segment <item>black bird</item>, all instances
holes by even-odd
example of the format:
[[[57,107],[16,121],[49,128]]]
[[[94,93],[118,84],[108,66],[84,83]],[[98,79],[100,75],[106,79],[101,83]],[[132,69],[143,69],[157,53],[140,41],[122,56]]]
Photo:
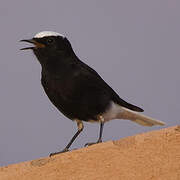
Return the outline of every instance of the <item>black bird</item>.
[[[70,146],[83,129],[83,121],[92,122],[100,122],[100,131],[98,140],[94,143],[88,143],[85,145],[90,145],[102,142],[102,135],[104,123],[113,119],[127,119],[144,126],[164,125],[164,123],[141,114],[137,112],[143,112],[143,109],[129,103],[120,98],[118,94],[102,79],[98,73],[79,59],[74,52],[68,39],[64,35],[50,31],[44,31],[36,34],[32,39],[26,40],[21,40],[35,45],[31,47],[22,48],[22,50],[32,49],[42,68],[41,79],[41,83],[46,93],[50,100],[56,107],[60,111],[71,120],[76,121],[78,128],[78,130],[63,151],[49,154],[52,155],[68,151]]]

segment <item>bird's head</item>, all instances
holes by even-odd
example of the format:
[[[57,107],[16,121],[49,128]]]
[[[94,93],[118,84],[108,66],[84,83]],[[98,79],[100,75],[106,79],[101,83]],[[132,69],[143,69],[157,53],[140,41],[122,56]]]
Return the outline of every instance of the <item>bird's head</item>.
[[[58,55],[70,55],[71,51],[72,53],[72,48],[70,43],[67,38],[63,35],[56,32],[48,31],[43,31],[38,33],[31,39],[25,39],[20,41],[25,42],[27,42],[33,44],[33,46],[29,47],[22,48],[21,50],[26,50],[31,49],[38,58],[38,60],[40,56],[42,58],[44,57]]]

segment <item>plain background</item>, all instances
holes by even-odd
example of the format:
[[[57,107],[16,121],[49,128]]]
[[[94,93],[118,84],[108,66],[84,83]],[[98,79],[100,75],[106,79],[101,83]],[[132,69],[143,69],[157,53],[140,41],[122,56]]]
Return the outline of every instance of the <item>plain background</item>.
[[[154,117],[165,122],[167,127],[179,124],[180,100],[179,91],[180,93],[180,20],[180,1],[176,0],[93,0],[89,1],[83,0],[50,0],[52,1],[36,0],[27,1],[19,0],[14,1],[6,0],[0,0],[0,54],[0,166],[33,159],[46,156],[51,152],[63,149],[77,129],[76,124],[65,117],[52,105],[43,90],[40,84],[40,66],[31,51],[20,51],[19,49],[26,46],[25,42],[20,44],[19,40],[33,37],[38,32],[45,30],[49,30],[56,31],[65,35],[70,40],[77,55],[86,63],[95,69],[116,92],[124,99],[141,107],[145,110],[144,114]],[[119,120],[115,120],[105,124],[103,141],[113,140],[143,132],[149,131],[162,128],[163,127],[143,127],[129,121]],[[84,146],[85,143],[97,140],[99,128],[98,124],[85,123],[85,127],[84,131],[71,147],[78,148]]]

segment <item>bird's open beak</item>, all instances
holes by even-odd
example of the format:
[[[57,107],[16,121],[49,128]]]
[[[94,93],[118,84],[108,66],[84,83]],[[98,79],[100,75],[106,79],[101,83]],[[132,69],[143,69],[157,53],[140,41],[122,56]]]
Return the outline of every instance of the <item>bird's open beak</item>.
[[[46,46],[44,44],[40,43],[33,39],[28,39],[26,40],[20,40],[20,42],[26,42],[34,44],[36,46],[22,48],[19,50],[25,50],[32,49],[32,51],[35,47],[35,49],[39,48],[43,48]]]

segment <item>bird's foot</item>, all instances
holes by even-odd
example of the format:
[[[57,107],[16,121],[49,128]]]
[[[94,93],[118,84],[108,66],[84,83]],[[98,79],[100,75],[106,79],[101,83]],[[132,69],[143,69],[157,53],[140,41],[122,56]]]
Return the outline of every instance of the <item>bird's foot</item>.
[[[58,154],[67,152],[70,151],[66,148],[63,150],[58,152],[52,153],[49,155],[51,157]]]
[[[96,141],[98,142],[94,142],[86,143],[84,146],[84,147],[89,146],[100,143],[103,141],[101,140]]]

